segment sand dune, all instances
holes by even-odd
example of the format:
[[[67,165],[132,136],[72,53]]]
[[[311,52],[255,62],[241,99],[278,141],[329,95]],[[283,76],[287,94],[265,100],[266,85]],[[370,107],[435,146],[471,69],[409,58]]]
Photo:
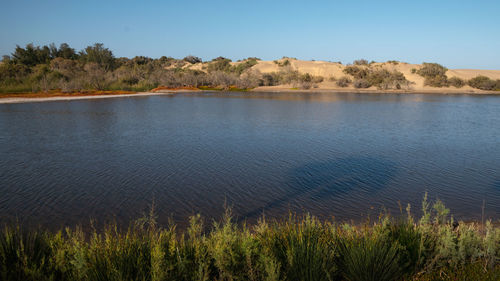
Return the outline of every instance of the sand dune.
[[[315,76],[321,76],[325,78],[324,82],[318,84],[317,90],[335,90],[362,91],[351,86],[346,88],[342,88],[338,86],[333,82],[329,81],[329,78],[339,78],[346,75],[343,71],[346,65],[334,62],[322,61],[307,61],[290,58],[285,58],[274,61],[260,61],[250,69],[263,73],[269,73],[282,71],[287,69],[297,71],[304,74],[308,73]],[[376,68],[382,68],[391,71],[399,71],[403,73],[408,81],[413,82],[410,91],[421,92],[466,93],[487,93],[487,91],[483,91],[466,86],[458,89],[453,87],[443,88],[439,88],[424,86],[424,78],[417,74],[412,73],[412,69],[418,69],[423,65],[419,64],[412,64],[401,62],[385,62],[383,63],[374,63],[369,67]],[[455,69],[449,69],[446,74],[448,78],[457,77],[466,80],[473,78],[479,75],[483,75],[495,80],[500,78],[500,70]],[[281,86],[261,87],[255,89],[256,91],[273,90],[279,91],[292,88],[292,85],[279,85]],[[207,63],[198,63],[192,65],[188,64],[183,67],[186,68],[204,71],[203,67]],[[365,90],[372,91],[378,90],[374,87]],[[231,65],[236,65],[242,62],[232,62]],[[285,67],[283,65],[287,59],[289,63]]]

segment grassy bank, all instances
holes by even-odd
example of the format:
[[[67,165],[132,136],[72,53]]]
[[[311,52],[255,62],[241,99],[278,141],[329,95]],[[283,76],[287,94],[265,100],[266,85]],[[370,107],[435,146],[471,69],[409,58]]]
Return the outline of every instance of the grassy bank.
[[[161,228],[156,225],[154,212],[136,221],[124,232],[112,224],[104,229],[85,232],[78,228],[68,228],[55,233],[38,230],[26,230],[18,226],[4,228],[0,235],[0,280],[499,280],[500,272],[500,228],[489,222],[482,224],[455,222],[440,200],[430,204],[425,197],[422,206],[423,217],[417,219],[413,217],[408,206],[406,215],[396,219],[383,214],[377,221],[359,225],[339,224],[321,221],[310,216],[291,216],[282,220],[269,221],[263,218],[253,226],[234,224],[229,211],[222,221],[206,226],[199,215],[191,218],[189,227],[184,231],[178,231],[175,226]]]

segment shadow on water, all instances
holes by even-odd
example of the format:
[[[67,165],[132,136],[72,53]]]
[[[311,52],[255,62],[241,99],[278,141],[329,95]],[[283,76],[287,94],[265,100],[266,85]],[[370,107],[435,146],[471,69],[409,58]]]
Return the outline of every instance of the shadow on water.
[[[493,184],[493,188],[498,192],[500,191],[500,179],[496,180]]]
[[[242,218],[255,218],[261,216],[263,212],[286,207],[296,199],[305,200],[312,200],[316,202],[326,201],[357,192],[365,193],[365,195],[373,194],[385,188],[388,184],[395,176],[397,172],[397,167],[393,162],[377,157],[363,157],[350,157],[331,160],[323,162],[315,162],[304,165],[292,170],[289,174],[289,180],[287,183],[282,195],[268,203],[245,214]]]

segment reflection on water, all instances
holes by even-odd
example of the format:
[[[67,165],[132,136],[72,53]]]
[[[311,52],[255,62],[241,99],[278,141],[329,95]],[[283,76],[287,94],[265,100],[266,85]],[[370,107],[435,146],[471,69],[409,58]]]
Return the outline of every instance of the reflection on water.
[[[263,213],[269,217],[286,215],[289,210],[296,212],[306,211],[322,217],[334,216],[339,219],[359,219],[384,207],[393,213],[399,213],[398,201],[411,204],[418,211],[424,191],[443,200],[456,216],[463,219],[480,218],[482,202],[486,200],[486,216],[497,218],[500,211],[500,112],[500,98],[493,96],[324,93],[195,93],[161,96],[0,105],[0,220],[5,221],[17,220],[54,227],[86,223],[92,218],[125,222],[140,216],[154,199],[162,224],[170,218],[177,222],[184,222],[189,215],[199,212],[208,217],[218,217],[223,211],[224,202],[231,205],[239,220],[254,220]]]

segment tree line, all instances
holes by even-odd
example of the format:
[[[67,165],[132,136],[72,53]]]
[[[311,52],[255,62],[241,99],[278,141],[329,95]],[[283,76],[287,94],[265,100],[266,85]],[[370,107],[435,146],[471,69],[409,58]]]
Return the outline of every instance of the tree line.
[[[143,56],[137,56],[133,58],[115,57],[112,51],[99,42],[78,51],[63,42],[58,48],[55,44],[40,46],[29,44],[24,47],[17,46],[14,52],[9,56],[4,56],[0,65],[0,92],[36,92],[54,90],[59,90],[63,92],[75,92],[85,90],[118,90],[147,91],[162,85],[170,88],[187,87],[208,87],[226,89],[233,87],[241,89],[247,89],[267,85],[274,85],[285,82],[290,82],[305,88],[311,87],[313,82],[318,80],[309,75],[301,75],[296,71],[289,70],[267,76],[250,69],[258,62],[259,58],[248,58],[235,65],[231,60],[223,57],[219,57],[204,63],[202,69],[197,68],[191,69],[187,66],[203,62],[201,58],[193,56],[188,56],[182,59],[177,59],[165,56],[155,59]]]

